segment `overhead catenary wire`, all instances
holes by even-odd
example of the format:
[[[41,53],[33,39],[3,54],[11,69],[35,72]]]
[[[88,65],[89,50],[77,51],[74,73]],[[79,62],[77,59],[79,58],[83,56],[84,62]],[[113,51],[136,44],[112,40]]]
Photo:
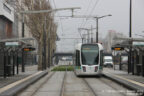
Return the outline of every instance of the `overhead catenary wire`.
[[[90,13],[89,16],[91,16],[94,11],[100,0],[97,0],[95,4]],[[88,20],[87,18],[85,22],[83,25],[84,28]]]
[[[92,10],[91,10],[89,15],[88,16],[88,17],[91,16],[91,15],[93,12],[95,8],[99,2],[99,0],[97,0],[92,8]],[[86,21],[85,23],[83,18],[83,20],[79,28],[80,28],[84,27],[87,22],[87,18],[86,17]],[[84,16],[88,11],[92,2],[92,0],[91,0],[88,5],[88,7],[85,13],[84,12]],[[79,33],[81,38],[82,38],[82,35],[80,31],[78,30]]]
[[[89,9],[92,2],[92,0],[90,0],[90,1],[86,10],[84,14],[85,15]],[[80,31],[78,29],[78,34],[79,32],[81,39],[82,37],[82,35]],[[81,25],[80,25],[81,27],[84,22],[84,20],[83,18]]]
[[[92,2],[92,0],[90,0],[90,1],[86,10],[84,14],[82,15],[85,15],[88,11]],[[82,26],[83,22],[84,24],[84,18],[83,20],[80,26]]]
[[[59,14],[57,13],[60,20],[61,28],[63,34],[64,32],[63,25]],[[55,0],[53,0],[54,6],[56,9],[56,5]],[[82,37],[80,33],[79,31],[80,37]]]
[[[101,1],[99,0],[97,0],[94,5],[91,11],[90,10],[90,14],[87,16],[91,16],[99,2]],[[87,17],[85,23],[82,23],[80,27],[84,27],[86,24],[88,20]]]
[[[63,25],[60,17],[59,18],[61,26],[62,33],[64,33]],[[56,8],[57,8],[56,5],[55,0],[53,0],[54,6]],[[57,13],[58,15],[59,17],[59,13]]]

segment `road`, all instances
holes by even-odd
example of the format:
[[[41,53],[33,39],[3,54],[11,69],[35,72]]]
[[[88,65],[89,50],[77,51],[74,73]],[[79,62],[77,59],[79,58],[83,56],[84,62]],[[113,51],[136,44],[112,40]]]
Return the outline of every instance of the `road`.
[[[131,91],[116,83],[103,77],[79,77],[75,76],[74,72],[50,72],[49,74],[34,84],[29,87],[19,94],[17,95],[20,96],[137,96],[137,95],[131,92]]]

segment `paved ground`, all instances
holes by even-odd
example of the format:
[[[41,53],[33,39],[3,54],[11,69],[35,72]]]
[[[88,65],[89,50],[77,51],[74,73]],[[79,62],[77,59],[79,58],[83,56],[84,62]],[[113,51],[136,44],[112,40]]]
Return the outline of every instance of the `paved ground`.
[[[64,72],[58,72],[54,74],[52,73],[50,73],[46,76],[34,84],[29,87],[28,89],[24,90],[25,91],[17,96],[59,96],[61,88],[62,80],[63,82]],[[52,77],[49,75],[53,75]]]
[[[96,77],[76,77],[74,73],[75,72],[49,72],[49,74],[42,78],[37,82],[33,84],[25,90],[19,94],[17,95],[20,96],[141,96],[139,95],[132,92],[134,91],[131,91],[112,81],[103,77],[100,78]],[[127,74],[127,72],[116,70],[115,70],[108,68],[104,68],[104,74],[109,74],[115,77],[118,77],[118,81],[120,79],[123,81],[125,81],[144,86],[144,78],[140,76],[130,75],[132,74]],[[29,76],[37,72],[37,66],[29,66],[27,67],[26,68],[26,72],[24,73],[19,72],[21,73],[18,75],[13,76],[15,77],[9,77],[5,79],[4,78],[0,78],[0,86],[3,87],[6,85],[11,83]],[[65,62],[64,64],[69,64],[69,62]],[[61,62],[59,63],[61,63],[60,65],[63,63]],[[140,95],[142,96],[144,95]]]
[[[32,65],[34,66],[27,66],[25,67],[25,71],[26,72],[22,73],[20,67],[19,70],[19,74],[17,75],[11,76],[6,78],[0,77],[0,88],[1,88],[7,85],[22,79],[31,75],[37,72],[37,65]]]
[[[104,73],[107,73],[117,75],[123,77],[127,79],[133,80],[137,82],[143,83],[144,85],[144,77],[140,76],[133,75],[129,74],[126,72],[118,70],[114,70],[110,68],[104,68]]]
[[[66,76],[65,86],[64,87],[64,96],[94,96],[91,92],[90,90],[85,83],[81,78],[77,78],[73,72],[68,72]]]
[[[126,87],[133,90],[138,93],[140,94],[137,96],[144,96],[144,77],[140,76],[132,75],[127,73],[127,72],[116,70],[105,68],[103,72],[104,76],[116,82],[121,84]]]
[[[54,73],[52,72],[46,76],[22,92],[23,93],[18,94],[18,96],[137,96],[137,95],[133,93],[129,90],[112,81],[102,77],[101,78],[97,77],[76,77],[74,73],[75,72],[66,72],[68,73],[62,72],[58,72]],[[62,91],[62,95],[61,93]]]

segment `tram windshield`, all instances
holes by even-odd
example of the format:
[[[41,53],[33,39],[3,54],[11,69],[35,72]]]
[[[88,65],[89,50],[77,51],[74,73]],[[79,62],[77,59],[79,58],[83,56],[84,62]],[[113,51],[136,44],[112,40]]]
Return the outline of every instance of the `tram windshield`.
[[[99,57],[99,50],[98,45],[84,45],[83,44],[81,53],[82,57],[82,64],[85,65],[98,65]]]

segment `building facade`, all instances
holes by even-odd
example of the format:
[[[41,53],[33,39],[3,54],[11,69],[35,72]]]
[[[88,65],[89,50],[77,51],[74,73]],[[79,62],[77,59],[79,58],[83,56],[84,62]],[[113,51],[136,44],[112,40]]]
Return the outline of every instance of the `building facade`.
[[[14,9],[12,7],[2,0],[0,2],[0,39],[5,39],[12,38],[14,35],[13,28],[16,26],[13,26],[14,22]]]
[[[120,44],[124,41],[122,40],[114,40],[114,38],[121,37],[126,37],[121,33],[119,33],[114,30],[109,30],[107,36],[106,34],[106,38],[103,40],[103,44],[105,52],[111,53],[112,52],[111,47],[111,46],[116,44]]]

